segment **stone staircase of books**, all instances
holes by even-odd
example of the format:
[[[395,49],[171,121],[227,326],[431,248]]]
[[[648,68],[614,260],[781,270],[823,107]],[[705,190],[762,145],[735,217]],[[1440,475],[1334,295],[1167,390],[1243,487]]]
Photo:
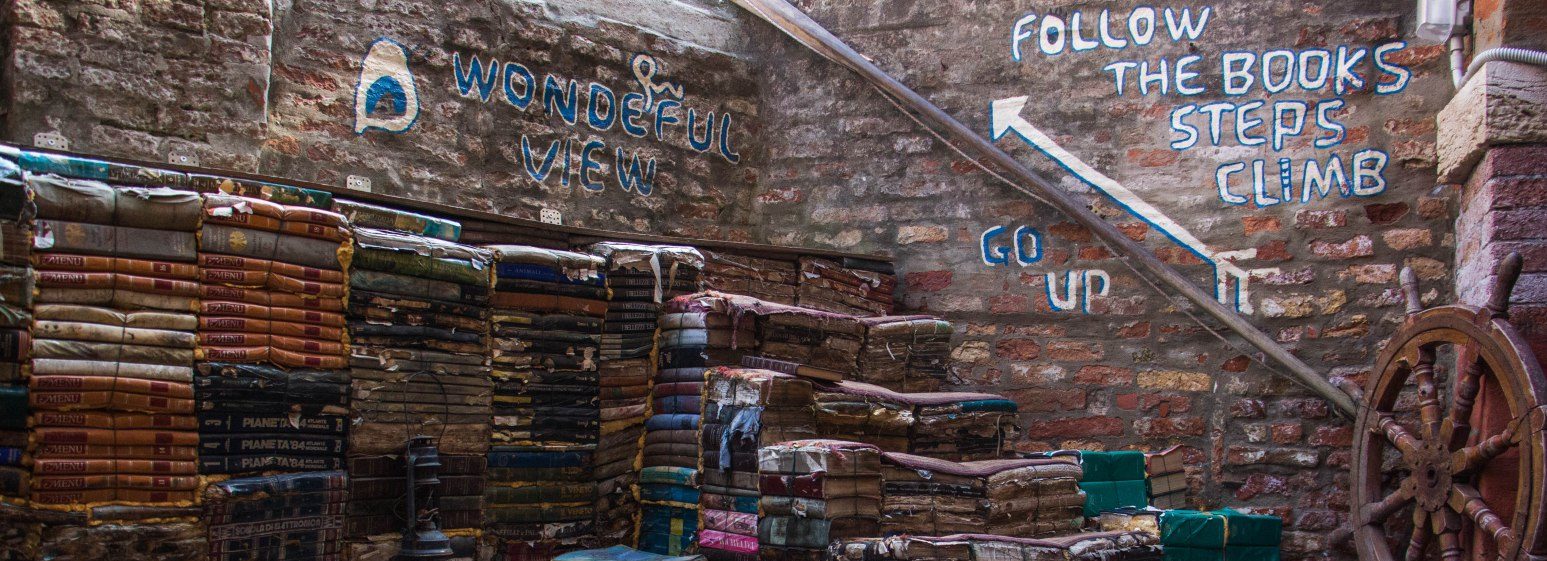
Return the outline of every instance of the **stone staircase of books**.
[[[1187,483],[1179,453],[1126,451],[1012,452],[1018,407],[1000,395],[948,390],[952,324],[926,315],[893,315],[896,274],[887,263],[811,256],[776,258],[681,246],[605,242],[576,247],[465,244],[457,220],[345,200],[311,189],[0,147],[0,538],[0,561],[86,558],[248,561],[384,561],[398,556],[410,494],[463,560],[635,559],[698,554],[710,561],[793,560],[1277,560],[1278,519],[1235,512],[1167,511],[1185,506]],[[425,490],[408,486],[403,458],[413,437],[429,437],[438,450],[434,479]]]

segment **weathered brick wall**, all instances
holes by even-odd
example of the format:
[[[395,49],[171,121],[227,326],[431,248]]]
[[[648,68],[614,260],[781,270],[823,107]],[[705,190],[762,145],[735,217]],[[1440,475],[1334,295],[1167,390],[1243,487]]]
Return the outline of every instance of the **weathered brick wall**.
[[[1345,517],[1350,427],[1320,399],[1253,362],[1254,351],[1232,337],[1223,342],[1192,319],[1186,302],[1170,302],[1069,219],[1008,189],[909,121],[864,83],[719,1],[689,0],[374,2],[207,0],[174,2],[17,0],[4,8],[3,137],[29,145],[39,132],[57,132],[78,151],[158,160],[186,155],[205,165],[342,185],[351,174],[371,179],[373,190],[535,219],[540,208],[558,209],[570,225],[895,253],[908,309],[945,315],[960,326],[955,355],[961,386],[1009,393],[1024,406],[1022,448],[1188,446],[1199,468],[1193,476],[1199,506],[1252,506],[1286,515],[1292,558],[1319,556],[1325,533]],[[897,76],[985,135],[991,133],[990,102],[1027,95],[1024,120],[999,142],[1209,289],[1218,285],[1214,270],[1238,271],[1222,288],[1252,321],[1327,375],[1359,381],[1400,316],[1394,277],[1403,265],[1419,271],[1430,303],[1450,300],[1457,190],[1434,182],[1434,114],[1450,95],[1441,47],[1399,43],[1411,25],[1411,2],[1201,2],[1188,6],[1194,19],[1207,7],[1212,19],[1173,41],[1159,5],[1150,44],[1105,48],[1095,22],[1106,8],[1112,40],[1126,38],[1138,3],[958,2],[806,0],[800,6]],[[1220,69],[1225,52],[1335,59],[1342,46],[1360,80],[1278,90],[1259,81],[1228,94]],[[652,103],[681,93],[681,106],[637,117],[643,133],[589,115],[592,82],[615,97],[650,91]],[[1025,129],[1132,191],[1137,199],[1110,198],[1047,160]],[[1305,197],[1307,161],[1354,176],[1359,155],[1375,175]],[[658,165],[648,196],[618,183],[618,149]],[[686,110],[733,117],[727,141],[693,139]],[[549,73],[560,93],[577,81],[574,124],[542,92]],[[1304,101],[1300,130],[1272,139],[1275,106],[1291,111]],[[374,88],[380,73],[412,82],[413,95]],[[1168,78],[1140,82],[1137,63],[1169,64]],[[1055,311],[1049,294],[1089,280],[1091,299],[1078,290]],[[1251,112],[1247,145],[1235,138],[1237,108]],[[1209,139],[1207,107],[1220,102],[1221,137]],[[1289,159],[1291,185],[1286,194],[1276,183],[1281,159]],[[487,73],[493,60],[502,65],[479,81],[470,74],[474,54]],[[1179,79],[1176,69],[1190,54],[1195,78]],[[538,84],[530,102],[523,91],[523,68]],[[1180,232],[1198,238],[1191,251],[1171,239]],[[1254,190],[1250,176],[1260,160],[1264,187]],[[1064,32],[1040,33],[1052,14]],[[583,174],[589,143],[598,169]],[[657,64],[633,66],[642,52]],[[1126,71],[1120,95],[1113,74]],[[1135,199],[1156,209],[1135,212]]]
[[[1190,2],[1194,19],[1207,6],[1212,18],[1197,37],[1173,42],[1163,27],[1149,46],[1072,51],[1067,37],[1058,55],[1042,52],[1038,23],[1053,14],[1069,29],[1077,11],[1084,21],[1079,39],[1095,40],[1100,12],[1109,10],[1112,34],[1121,37],[1136,3],[995,2],[975,4],[806,0],[801,7],[876,63],[982,134],[991,134],[990,103],[1019,95],[1031,98],[1020,115],[1053,142],[1154,206],[1159,213],[1129,211],[1056,165],[1014,133],[998,144],[1091,204],[1095,210],[1209,289],[1215,286],[1212,269],[1155,225],[1160,213],[1203,242],[1208,252],[1249,272],[1246,316],[1327,376],[1362,382],[1384,339],[1400,320],[1396,275],[1406,265],[1418,271],[1428,303],[1449,301],[1456,188],[1435,185],[1433,114],[1450,96],[1440,47],[1396,44],[1413,23],[1401,3]],[[766,238],[778,243],[813,244],[862,251],[893,251],[906,278],[904,299],[909,310],[941,314],[960,325],[955,357],[962,386],[1012,394],[1023,405],[1024,448],[1092,447],[1153,449],[1183,443],[1201,468],[1191,475],[1199,506],[1247,506],[1284,514],[1288,525],[1286,552],[1293,558],[1325,556],[1325,534],[1346,517],[1351,426],[1323,400],[1252,361],[1255,351],[1231,336],[1225,344],[1184,313],[1192,306],[1167,300],[1070,219],[1005,187],[911,122],[863,81],[765,28],[753,42],[767,47],[763,75],[769,170],[756,201]],[[1237,96],[1224,93],[1220,67],[1224,52],[1336,50],[1384,48],[1381,60],[1411,72],[1404,83],[1363,60],[1364,84],[1273,92],[1256,83]],[[1172,114],[1185,105],[1254,102],[1331,102],[1326,118],[1345,127],[1338,136],[1315,128],[1280,145],[1244,146],[1234,138],[1233,114],[1226,111],[1218,147],[1206,135],[1192,147],[1171,145],[1186,135],[1172,128]],[[1386,154],[1382,186],[1302,197],[1304,161],[1326,167],[1335,154],[1345,164],[1366,149]],[[1192,53],[1195,95],[1177,95],[1174,71],[1164,92],[1139,93],[1132,68],[1119,96],[1108,64],[1125,61],[1173,65]],[[1090,269],[1111,278],[1104,297],[1096,274],[1095,297],[1050,309],[1047,282],[1051,275],[1058,295]],[[1279,158],[1290,158],[1293,182],[1287,197],[1278,190]],[[1242,164],[1222,196],[1215,181],[1221,165]],[[1038,15],[1014,60],[1016,21]],[[1248,177],[1255,159],[1264,162],[1265,188],[1256,194]],[[1024,225],[1024,262],[1018,263],[1011,240]],[[1339,137],[1322,148],[1314,143],[1320,136]]]
[[[697,0],[521,2],[283,2],[236,0],[90,2],[23,0],[10,4],[5,26],[11,38],[3,91],[9,93],[4,138],[31,145],[37,133],[58,133],[75,151],[175,162],[184,154],[200,165],[343,185],[349,175],[370,178],[372,190],[535,219],[544,208],[561,211],[565,223],[620,230],[748,240],[750,187],[761,174],[756,81],[744,55],[743,25],[727,7]],[[385,73],[395,79],[373,90]],[[650,100],[625,97],[650,91]]]

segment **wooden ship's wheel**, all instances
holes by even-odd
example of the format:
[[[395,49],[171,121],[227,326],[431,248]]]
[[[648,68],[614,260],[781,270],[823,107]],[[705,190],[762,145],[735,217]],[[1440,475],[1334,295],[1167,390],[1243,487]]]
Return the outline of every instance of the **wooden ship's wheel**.
[[[1483,308],[1455,304],[1423,310],[1412,270],[1403,270],[1401,279],[1408,315],[1382,351],[1366,385],[1356,426],[1352,472],[1351,521],[1354,542],[1363,561],[1439,559],[1446,560],[1547,560],[1547,435],[1543,423],[1547,386],[1541,366],[1517,330],[1507,322],[1508,301],[1522,264],[1517,253],[1501,262],[1490,303]]]

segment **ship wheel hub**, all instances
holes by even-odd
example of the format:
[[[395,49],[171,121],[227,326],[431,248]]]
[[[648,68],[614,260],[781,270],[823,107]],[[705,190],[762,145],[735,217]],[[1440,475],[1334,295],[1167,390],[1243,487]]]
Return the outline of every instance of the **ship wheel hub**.
[[[1431,442],[1424,445],[1414,459],[1412,476],[1415,484],[1414,494],[1417,505],[1428,512],[1436,512],[1445,507],[1448,501],[1452,480],[1448,451],[1437,442]]]

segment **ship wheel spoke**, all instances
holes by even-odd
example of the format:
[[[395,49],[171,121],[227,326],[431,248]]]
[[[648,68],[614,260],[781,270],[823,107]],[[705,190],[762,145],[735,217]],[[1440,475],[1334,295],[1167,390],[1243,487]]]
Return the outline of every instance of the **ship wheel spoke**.
[[[1438,396],[1434,374],[1435,352],[1431,349],[1421,349],[1417,364],[1413,367],[1412,378],[1417,388],[1419,396],[1419,409],[1422,422],[1421,433],[1425,440],[1433,439],[1439,436],[1443,406]]]
[[[1459,517],[1456,513],[1442,509],[1434,518],[1437,528],[1442,561],[1461,561],[1465,558],[1465,554],[1460,537],[1460,522]]]
[[[1413,527],[1410,533],[1405,557],[1406,561],[1421,561],[1433,532],[1429,525],[1429,514],[1426,510],[1419,508],[1414,510],[1413,519]]]
[[[1475,444],[1458,449],[1451,454],[1450,469],[1453,474],[1464,474],[1471,473],[1483,467],[1488,462],[1519,443],[1517,436],[1520,424],[1518,420],[1513,420],[1501,432],[1481,440]]]
[[[1365,504],[1363,508],[1364,521],[1368,524],[1378,524],[1382,523],[1398,510],[1413,501],[1413,489],[1412,485],[1405,484],[1379,501]]]
[[[1471,430],[1470,420],[1475,402],[1481,386],[1482,375],[1486,365],[1474,349],[1467,349],[1463,355],[1465,364],[1458,371],[1452,392],[1452,402],[1444,429],[1448,440],[1453,447],[1465,442]]]
[[[1484,499],[1479,491],[1470,484],[1457,483],[1452,486],[1449,501],[1450,508],[1457,512],[1465,515],[1473,521],[1480,530],[1492,538],[1499,550],[1506,550],[1512,548],[1516,539],[1514,530],[1507,525],[1501,517],[1497,515]]]
[[[1416,438],[1389,413],[1381,413],[1379,421],[1375,427],[1376,432],[1385,436],[1388,441],[1402,453],[1406,462],[1411,463],[1417,455],[1419,450],[1422,446],[1422,441]]]

